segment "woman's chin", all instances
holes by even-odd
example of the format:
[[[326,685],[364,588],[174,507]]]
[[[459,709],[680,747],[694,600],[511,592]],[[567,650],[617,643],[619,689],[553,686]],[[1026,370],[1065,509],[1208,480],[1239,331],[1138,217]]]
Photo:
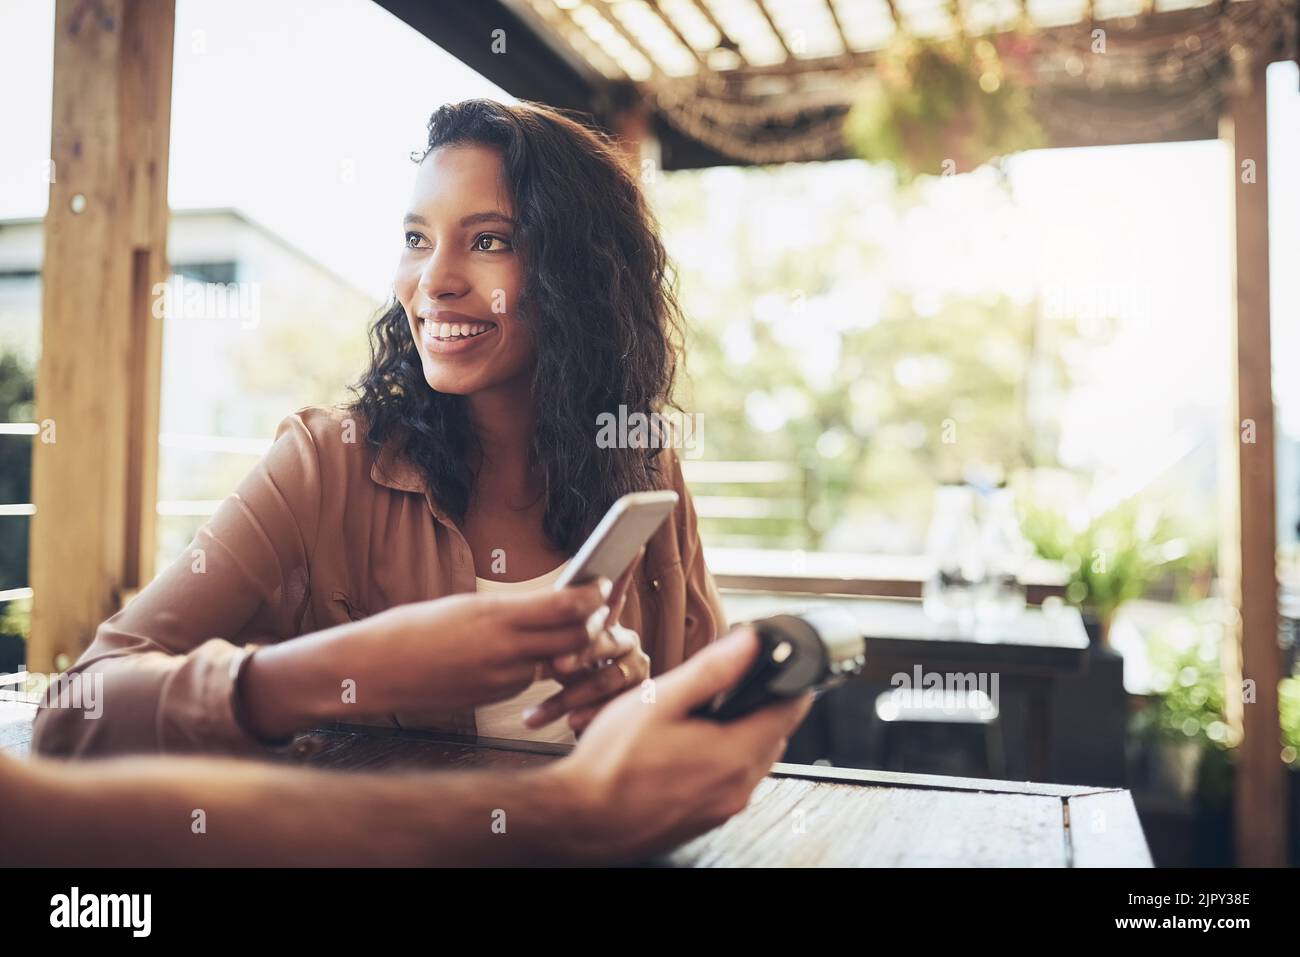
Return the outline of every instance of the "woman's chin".
[[[474,378],[468,378],[463,375],[447,375],[439,371],[429,370],[426,364],[425,377],[431,389],[442,394],[459,395],[468,395],[480,390]]]

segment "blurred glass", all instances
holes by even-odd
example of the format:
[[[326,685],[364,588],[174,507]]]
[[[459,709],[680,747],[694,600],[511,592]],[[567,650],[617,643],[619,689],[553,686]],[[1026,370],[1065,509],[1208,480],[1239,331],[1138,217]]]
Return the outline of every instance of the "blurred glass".
[[[978,590],[976,617],[982,623],[1000,623],[1014,620],[1023,613],[1026,601],[1026,588],[1023,582],[1024,569],[1033,549],[1022,534],[1016,511],[1014,493],[1008,488],[997,488],[990,491],[985,498],[984,516],[981,525],[981,553],[984,565],[984,579]]]
[[[923,606],[928,616],[939,622],[955,622],[961,631],[972,629],[976,621],[976,602],[985,577],[980,530],[975,518],[973,489],[965,485],[945,485],[936,490],[934,513],[927,538],[926,554],[933,564],[933,571],[923,586]]]

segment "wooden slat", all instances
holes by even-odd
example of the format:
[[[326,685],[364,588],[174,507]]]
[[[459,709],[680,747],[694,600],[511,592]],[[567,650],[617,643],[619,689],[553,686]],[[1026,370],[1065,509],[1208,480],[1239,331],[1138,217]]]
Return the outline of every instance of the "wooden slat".
[[[695,7],[708,21],[720,35],[721,45],[734,51],[739,58],[742,66],[747,66],[748,60],[738,44],[728,34],[711,10],[700,0],[692,0]]]
[[[610,13],[603,3],[588,4],[588,9],[593,9],[623,37],[626,42],[646,60],[651,69],[652,78],[662,78],[664,74],[656,57],[642,45],[638,37],[625,27],[619,18]],[[564,13],[573,21],[572,12],[565,8]],[[581,29],[581,25],[574,21],[575,26]]]
[[[1122,793],[1114,789],[1046,783],[1009,781],[994,779],[972,778],[815,765],[778,763],[773,766],[771,774],[778,777],[797,777],[836,783],[851,783],[893,787],[1014,794],[1071,798],[1095,794]]]
[[[121,589],[136,587],[152,578],[162,323],[152,317],[152,286],[166,280],[167,167],[174,18],[173,0],[104,0],[96,5],[58,0],[55,22],[52,156],[56,170],[45,221],[43,346],[36,384],[37,423],[53,423],[55,442],[36,437],[33,454],[34,517],[30,550],[30,579],[34,591],[29,666],[52,671],[60,654],[75,658],[101,622],[117,609]]]
[[[885,0],[895,29],[895,33],[901,33],[904,29],[903,23],[896,5],[896,0]]]
[[[767,8],[765,0],[751,0],[757,7],[781,46],[787,60],[792,60],[796,59],[780,29],[778,27]]]
[[[1240,866],[1286,866],[1288,845],[1287,775],[1280,759],[1278,684],[1282,673],[1278,634],[1275,461],[1270,325],[1268,191],[1265,59],[1259,58],[1249,72],[1247,88],[1232,87],[1221,134],[1232,144],[1235,212],[1234,267],[1235,315],[1232,330],[1231,436],[1231,467],[1226,471],[1223,545],[1220,564],[1226,591],[1241,612],[1238,623],[1227,633],[1240,639],[1229,644],[1225,665],[1229,705],[1241,732],[1235,779],[1236,852]],[[1252,682],[1254,702],[1242,703],[1242,679]]]
[[[704,70],[708,70],[708,65],[700,51],[696,49],[678,27],[671,17],[661,7],[658,0],[647,0],[649,6],[659,18],[685,48],[692,53],[698,65]]]
[[[696,867],[953,867],[1066,867],[1067,860],[1061,799],[1047,796],[910,790],[825,783],[805,780],[767,778],[756,789],[747,808],[721,826],[684,845],[665,859],[670,865]]]
[[[824,0],[829,14],[841,43],[845,57],[851,52],[848,38],[838,14],[834,0]]]
[[[712,576],[720,589],[737,592],[772,592],[813,596],[824,595],[850,595],[871,597],[919,599],[923,596],[924,578],[906,575],[855,577],[835,577],[804,573],[776,574],[720,571]],[[1040,605],[1048,597],[1063,597],[1065,586],[1052,582],[1029,582],[1026,586],[1027,602],[1031,605]]]

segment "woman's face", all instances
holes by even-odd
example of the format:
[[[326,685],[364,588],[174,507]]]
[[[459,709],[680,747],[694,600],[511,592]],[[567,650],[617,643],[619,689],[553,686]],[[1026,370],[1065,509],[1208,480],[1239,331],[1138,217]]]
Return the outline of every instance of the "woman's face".
[[[504,180],[500,151],[490,147],[466,144],[435,149],[421,163],[404,223],[405,243],[393,289],[404,310],[429,386],[438,392],[466,395],[512,383],[531,369],[534,350],[529,332],[517,318],[518,296],[523,281],[522,264],[513,247],[513,204]]]

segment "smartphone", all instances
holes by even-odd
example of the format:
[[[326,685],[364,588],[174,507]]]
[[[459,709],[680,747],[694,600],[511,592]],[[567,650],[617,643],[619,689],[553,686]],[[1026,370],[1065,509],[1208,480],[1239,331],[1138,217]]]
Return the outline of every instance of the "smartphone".
[[[632,493],[622,496],[612,506],[555,583],[554,588],[560,590],[571,584],[582,584],[602,576],[614,582],[625,572],[649,538],[676,507],[678,496],[673,490]]]

